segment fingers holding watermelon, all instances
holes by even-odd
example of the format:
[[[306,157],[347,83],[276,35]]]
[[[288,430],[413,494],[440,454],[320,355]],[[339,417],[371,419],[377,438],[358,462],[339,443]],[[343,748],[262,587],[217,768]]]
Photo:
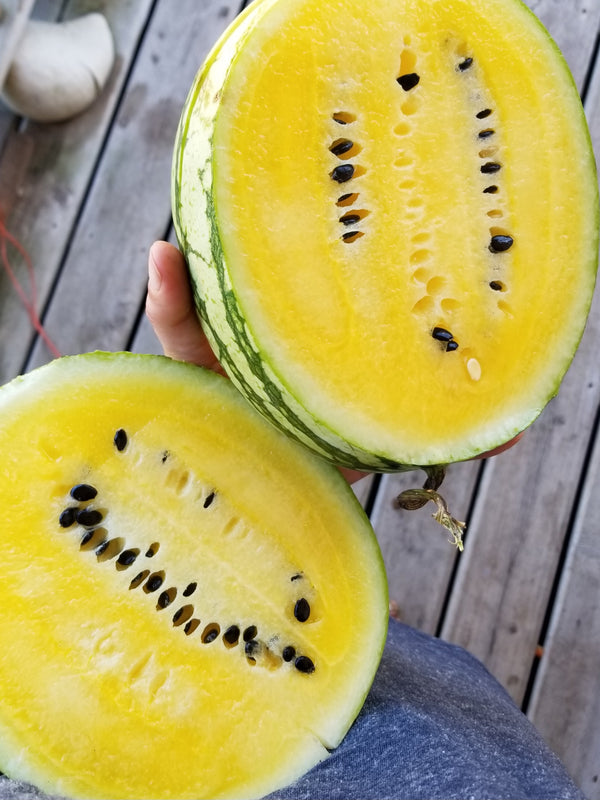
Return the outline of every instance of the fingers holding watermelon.
[[[168,242],[156,241],[150,249],[148,264],[149,277],[146,304],[146,313],[166,355],[174,359],[193,363],[223,374],[224,370],[216,358],[207,340],[197,316],[188,277],[186,263],[180,251]]]

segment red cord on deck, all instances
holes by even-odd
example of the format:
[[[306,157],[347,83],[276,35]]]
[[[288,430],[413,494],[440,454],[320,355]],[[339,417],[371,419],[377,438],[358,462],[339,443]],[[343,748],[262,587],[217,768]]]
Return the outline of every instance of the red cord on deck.
[[[6,228],[2,217],[0,214],[0,256],[3,267],[29,316],[32,325],[42,338],[51,354],[56,358],[62,355],[46,331],[40,319],[36,309],[37,303],[37,290],[33,266],[29,255],[22,244]],[[10,263],[7,247],[7,242],[13,246],[22,257],[26,265],[29,277],[31,298],[29,298],[15,274]]]

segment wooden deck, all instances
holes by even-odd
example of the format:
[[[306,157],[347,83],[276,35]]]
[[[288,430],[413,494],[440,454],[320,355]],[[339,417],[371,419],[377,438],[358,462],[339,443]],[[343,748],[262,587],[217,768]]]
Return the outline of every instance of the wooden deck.
[[[455,465],[450,469],[445,494],[456,516],[469,522],[463,555],[457,555],[426,509],[413,513],[395,511],[391,501],[404,488],[414,485],[415,475],[370,477],[357,486],[378,534],[388,568],[391,599],[398,616],[411,625],[460,644],[482,659],[528,714],[589,797],[600,799],[600,496],[600,437],[597,432],[600,397],[600,301],[597,297],[582,345],[558,396],[513,450],[491,461]],[[38,0],[33,15],[51,19],[60,9],[68,17],[99,8],[108,16],[119,54],[109,85],[98,102],[84,115],[61,125],[38,125],[16,118],[0,103],[0,207],[7,229],[27,247],[35,270],[39,308],[49,333],[62,354],[100,349],[160,352],[143,314],[148,246],[156,238],[171,237],[169,180],[174,136],[180,110],[197,68],[213,41],[239,11],[241,0],[130,0],[108,3],[97,0],[74,0],[62,3]],[[596,57],[600,31],[600,0],[529,0],[529,5],[546,24],[566,56],[583,97],[595,145],[600,154],[600,60]],[[0,269],[0,383],[49,360],[52,354],[37,336],[6,274]],[[24,262],[12,251],[12,262],[21,281],[28,287]]]

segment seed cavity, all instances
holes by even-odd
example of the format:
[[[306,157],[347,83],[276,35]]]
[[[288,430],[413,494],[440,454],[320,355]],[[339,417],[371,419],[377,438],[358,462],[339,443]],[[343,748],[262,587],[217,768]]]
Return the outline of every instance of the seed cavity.
[[[89,484],[77,484],[70,490],[70,494],[73,499],[85,502],[94,499],[97,495],[97,489]]]
[[[496,173],[501,170],[501,165],[497,162],[487,162],[480,167],[481,173],[486,174],[492,174]]]
[[[493,253],[505,252],[512,247],[513,243],[513,238],[508,235],[493,235],[490,241],[489,250]]]
[[[436,326],[432,330],[431,334],[433,338],[437,340],[445,343],[450,341],[454,338],[451,332],[444,328]]]
[[[114,438],[114,443],[118,451],[120,452],[124,451],[127,445],[128,441],[128,437],[126,431],[121,428],[116,431]]]
[[[346,243],[352,243],[365,234],[361,231],[349,231],[342,234],[342,240]]]
[[[110,560],[118,555],[124,547],[125,541],[122,537],[118,537],[106,540],[102,544],[97,547],[95,551],[98,561],[102,562]]]
[[[77,523],[87,528],[95,527],[103,520],[103,514],[99,510],[86,508],[76,512],[76,519]]]
[[[140,551],[136,548],[131,548],[123,551],[119,556],[116,562],[117,569],[118,568],[124,569],[132,565],[135,561],[139,555]]]
[[[295,666],[298,671],[305,674],[309,674],[315,671],[315,666],[313,662],[309,657],[301,655],[302,656],[297,657],[294,663]]]
[[[238,644],[240,635],[240,628],[236,625],[232,625],[227,628],[223,634],[223,641],[227,647],[232,647]]]
[[[181,625],[188,621],[192,616],[194,612],[194,607],[190,604],[186,604],[178,609],[173,616],[172,621],[174,626],[176,627]]]
[[[294,658],[296,654],[296,649],[292,646],[285,646],[282,652],[282,657],[285,662],[291,662]]]
[[[145,593],[151,593],[157,591],[162,585],[164,581],[165,577],[164,571],[159,571],[151,574],[148,578],[143,588]]]
[[[138,573],[131,581],[129,585],[129,590],[137,588],[147,577],[150,573],[150,571],[146,569]]]
[[[220,627],[217,623],[211,622],[204,629],[201,635],[201,639],[202,643],[207,644],[212,642],[217,639],[220,633]]]
[[[196,618],[192,618],[185,624],[184,628],[184,632],[186,635],[190,635],[196,630],[200,623],[200,620]]]
[[[258,631],[256,625],[253,625],[246,627],[243,633],[243,639],[245,642],[249,642],[257,636]]]
[[[311,610],[309,602],[305,598],[301,598],[296,601],[294,608],[294,617],[300,622],[305,622],[309,619]]]
[[[330,152],[337,156],[342,156],[353,148],[354,142],[349,139],[341,138],[334,141],[329,148]]]
[[[405,74],[398,77],[397,80],[401,87],[405,91],[410,91],[418,85],[420,81],[420,76],[415,72],[410,72],[412,73]]]
[[[161,610],[167,607],[175,600],[177,593],[176,587],[170,587],[170,588],[161,592],[158,598],[156,606],[157,610]]]
[[[345,193],[338,198],[335,205],[342,207],[351,205],[355,202],[358,197],[358,193]]]
[[[75,523],[77,515],[78,509],[77,507],[66,507],[62,512],[59,517],[59,524],[62,528],[66,528],[70,527]]]
[[[344,125],[352,123],[356,120],[356,115],[346,111],[341,111],[333,113],[332,118],[336,123]]]
[[[343,183],[348,181],[353,177],[355,170],[354,166],[351,164],[342,164],[334,168],[330,174],[330,177],[335,181],[339,183]]]
[[[80,539],[80,550],[92,550],[98,547],[103,542],[106,540],[108,534],[105,528],[96,528],[85,532]]]
[[[158,542],[153,542],[146,551],[145,556],[149,558],[153,557],[158,551],[160,547],[160,543]]]

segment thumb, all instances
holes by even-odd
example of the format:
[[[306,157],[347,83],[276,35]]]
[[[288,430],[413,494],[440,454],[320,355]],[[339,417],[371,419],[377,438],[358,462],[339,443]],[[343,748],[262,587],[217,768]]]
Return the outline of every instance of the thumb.
[[[178,360],[186,361],[218,371],[223,372],[206,338],[197,315],[184,257],[177,248],[166,242],[158,241],[152,245],[149,252],[148,267],[149,276],[146,303],[146,314],[163,348],[164,354]]]

